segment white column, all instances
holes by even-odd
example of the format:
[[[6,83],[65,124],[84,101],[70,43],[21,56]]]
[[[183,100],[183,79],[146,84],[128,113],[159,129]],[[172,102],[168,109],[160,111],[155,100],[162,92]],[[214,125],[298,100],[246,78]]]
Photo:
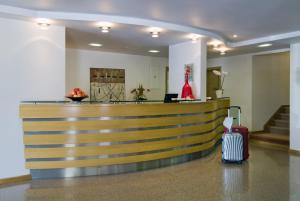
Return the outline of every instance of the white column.
[[[22,124],[19,115],[19,107],[20,101],[29,100],[64,100],[65,92],[65,27],[51,25],[48,30],[41,30],[35,23],[19,20],[0,18],[0,27],[2,27],[0,33],[0,82],[1,100],[0,110],[1,112],[0,120],[1,124],[0,155],[0,179],[14,177],[29,174],[28,169],[25,169],[25,165]]]
[[[300,43],[296,43],[298,44],[292,44],[290,50],[290,149],[296,150],[300,151]]]
[[[204,38],[202,41],[201,39],[201,45],[200,50],[201,54],[200,63],[201,66],[200,67],[201,70],[200,75],[201,76],[200,79],[201,79],[200,84],[200,99],[204,102],[206,102],[207,92],[206,93],[207,83],[207,42]]]
[[[206,42],[204,39],[196,42],[197,43],[188,42],[172,45],[169,48],[169,93],[178,93],[181,97],[182,88],[184,84],[184,66],[187,64],[193,64],[193,82],[189,83],[192,86],[193,94],[197,99],[201,99],[202,101],[206,101],[206,85],[207,55]]]

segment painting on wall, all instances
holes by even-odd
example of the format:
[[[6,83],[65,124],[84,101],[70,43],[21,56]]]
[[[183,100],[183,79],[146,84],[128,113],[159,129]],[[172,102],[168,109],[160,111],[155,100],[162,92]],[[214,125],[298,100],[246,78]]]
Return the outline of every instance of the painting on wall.
[[[93,101],[106,101],[104,102],[113,101],[124,101],[125,99],[125,69],[100,68],[90,68],[90,100]]]
[[[193,80],[193,64],[186,64],[184,67],[184,77],[187,73],[188,74],[189,82],[192,82]]]

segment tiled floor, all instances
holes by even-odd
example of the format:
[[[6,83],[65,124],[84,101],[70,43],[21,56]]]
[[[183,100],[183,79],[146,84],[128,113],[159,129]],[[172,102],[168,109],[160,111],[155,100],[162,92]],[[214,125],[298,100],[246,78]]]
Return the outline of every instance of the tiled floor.
[[[119,175],[91,177],[86,177],[62,180],[64,179],[34,181],[23,184],[0,188],[0,201],[69,201],[133,201],[137,200],[146,201],[160,201],[164,200],[177,201],[237,201],[241,200],[254,201],[300,201],[300,157],[292,156],[285,152],[261,148],[251,145],[250,150],[251,157],[248,162],[241,165],[227,164],[225,165],[220,162],[220,147],[210,156],[202,159],[170,167],[142,172]]]

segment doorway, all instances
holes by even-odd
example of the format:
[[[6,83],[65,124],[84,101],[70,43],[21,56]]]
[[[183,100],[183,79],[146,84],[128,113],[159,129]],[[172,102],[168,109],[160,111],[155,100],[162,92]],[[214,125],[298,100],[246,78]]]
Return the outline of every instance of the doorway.
[[[207,68],[207,97],[211,97],[212,99],[216,99],[216,93],[215,91],[220,88],[221,81],[220,77],[215,75],[213,72],[213,70],[217,70],[221,72],[221,66],[216,66],[218,67],[211,67]]]

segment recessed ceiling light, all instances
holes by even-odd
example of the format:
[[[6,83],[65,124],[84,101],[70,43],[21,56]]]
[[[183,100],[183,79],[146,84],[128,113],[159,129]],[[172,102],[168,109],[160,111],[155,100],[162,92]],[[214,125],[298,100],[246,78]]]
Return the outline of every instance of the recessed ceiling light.
[[[227,52],[228,51],[231,49],[225,46],[220,46],[213,49],[216,51],[219,51],[220,53],[220,55],[225,55]]]
[[[107,27],[103,26],[104,27],[99,27],[101,28],[101,32],[104,33],[108,33],[110,31],[111,27]]]
[[[215,48],[216,48],[223,44],[223,42],[218,40],[213,40],[207,43],[207,44],[214,47]]]
[[[39,18],[37,19],[36,20],[37,24],[39,25],[40,29],[45,30],[49,29],[49,28],[51,21],[50,19],[43,18]]]
[[[97,25],[101,30],[102,33],[108,33],[113,25],[111,22],[98,22]]]
[[[147,52],[154,53],[159,53],[161,51],[157,50],[150,50]]]
[[[239,35],[235,34],[234,33],[233,38],[237,38],[238,36]]]
[[[101,47],[102,45],[103,44],[95,43],[90,43],[89,46],[96,47]]]
[[[160,33],[161,32],[150,32],[152,37],[154,38],[158,38]]]
[[[150,27],[148,30],[153,38],[158,38],[162,30],[161,28],[157,27]]]
[[[192,41],[192,43],[196,43],[202,36],[203,35],[195,34],[190,34],[189,38],[190,37]]]
[[[268,47],[273,45],[270,43],[264,43],[266,44],[261,44],[257,46],[259,47]]]

